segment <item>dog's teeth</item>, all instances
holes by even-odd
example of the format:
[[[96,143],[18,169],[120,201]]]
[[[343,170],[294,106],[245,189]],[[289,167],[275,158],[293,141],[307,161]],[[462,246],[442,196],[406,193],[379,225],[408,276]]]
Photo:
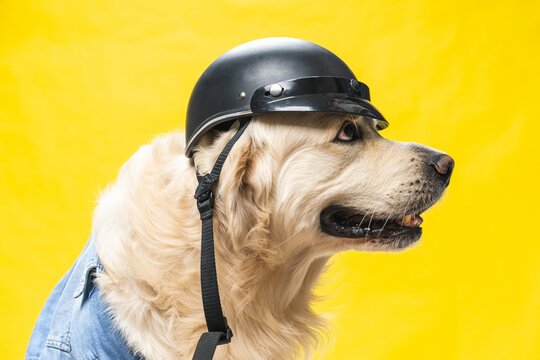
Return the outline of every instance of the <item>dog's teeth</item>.
[[[412,218],[412,216],[411,215],[407,215],[405,216],[401,219],[401,223],[403,224],[407,224],[411,222]]]
[[[407,215],[398,220],[398,223],[405,226],[410,227],[416,227],[420,225],[423,221],[423,220],[420,216],[412,215]]]

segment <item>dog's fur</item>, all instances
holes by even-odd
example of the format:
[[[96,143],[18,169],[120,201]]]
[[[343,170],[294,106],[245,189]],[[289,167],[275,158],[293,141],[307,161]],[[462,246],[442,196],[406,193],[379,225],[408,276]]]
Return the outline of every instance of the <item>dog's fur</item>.
[[[376,239],[350,239],[331,236],[321,231],[318,217],[325,206],[336,203],[354,207],[372,216],[396,217],[429,207],[441,196],[444,188],[432,185],[423,168],[427,166],[424,153],[431,150],[419,145],[392,142],[381,137],[375,129],[373,120],[345,115],[305,113],[282,113],[256,116],[229,155],[216,188],[214,223],[216,263],[223,310],[234,332],[232,343],[217,348],[215,359],[292,359],[303,353],[308,355],[323,336],[326,321],[311,309],[312,291],[329,258],[335,253],[348,250],[396,250],[409,244],[381,242]],[[217,156],[236,130],[234,125],[230,131],[209,133],[201,140],[193,159],[185,157],[184,136],[181,132],[159,137],[150,145],[143,146],[122,168],[116,182],[101,197],[93,220],[97,251],[105,270],[97,281],[118,327],[131,347],[149,359],[191,359],[199,336],[206,331],[199,280],[200,236],[201,224],[193,195],[196,187],[195,163],[201,173],[209,172]],[[353,121],[360,130],[362,139],[350,145],[333,141],[345,121]]]

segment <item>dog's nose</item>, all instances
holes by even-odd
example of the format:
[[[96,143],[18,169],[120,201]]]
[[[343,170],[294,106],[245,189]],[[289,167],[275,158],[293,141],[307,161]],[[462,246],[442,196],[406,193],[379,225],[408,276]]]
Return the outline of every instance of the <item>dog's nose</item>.
[[[437,173],[441,175],[446,182],[446,185],[448,185],[454,166],[454,160],[449,156],[445,154],[439,154],[434,155],[431,161],[430,165],[434,168]]]

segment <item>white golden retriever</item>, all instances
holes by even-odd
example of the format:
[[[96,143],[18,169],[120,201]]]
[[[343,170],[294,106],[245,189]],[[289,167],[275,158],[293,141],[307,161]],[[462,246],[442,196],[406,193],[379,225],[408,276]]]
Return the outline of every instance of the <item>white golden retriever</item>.
[[[392,142],[381,137],[371,119],[346,115],[315,113],[275,113],[255,116],[229,155],[216,188],[216,206],[214,220],[216,262],[223,310],[234,332],[232,343],[217,348],[215,359],[292,359],[315,348],[325,324],[323,318],[311,309],[312,291],[330,256],[342,251],[393,251],[403,249],[417,241],[421,235],[419,215],[439,199],[447,186],[454,163],[449,156],[418,144]],[[207,134],[198,147],[193,160],[184,156],[184,134],[177,133],[157,138],[151,145],[143,146],[122,168],[116,183],[105,191],[95,212],[94,231],[97,252],[105,270],[98,278],[98,284],[119,328],[130,346],[148,359],[191,359],[200,335],[206,330],[201,297],[199,271],[201,223],[193,194],[197,185],[194,160],[202,174],[209,172],[216,158],[236,130],[234,125],[232,130]]]

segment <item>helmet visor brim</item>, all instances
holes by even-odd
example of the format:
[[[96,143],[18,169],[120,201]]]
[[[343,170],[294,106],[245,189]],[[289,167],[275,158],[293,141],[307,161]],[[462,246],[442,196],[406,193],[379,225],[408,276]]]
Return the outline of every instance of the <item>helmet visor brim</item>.
[[[369,102],[369,90],[366,85],[353,79],[326,77],[317,77],[315,78],[303,78],[281,82],[259,88],[252,95],[250,107],[254,114],[285,111],[292,112],[319,112],[344,113],[373,118],[377,120],[377,128],[381,130],[387,127],[388,123],[381,113]]]

